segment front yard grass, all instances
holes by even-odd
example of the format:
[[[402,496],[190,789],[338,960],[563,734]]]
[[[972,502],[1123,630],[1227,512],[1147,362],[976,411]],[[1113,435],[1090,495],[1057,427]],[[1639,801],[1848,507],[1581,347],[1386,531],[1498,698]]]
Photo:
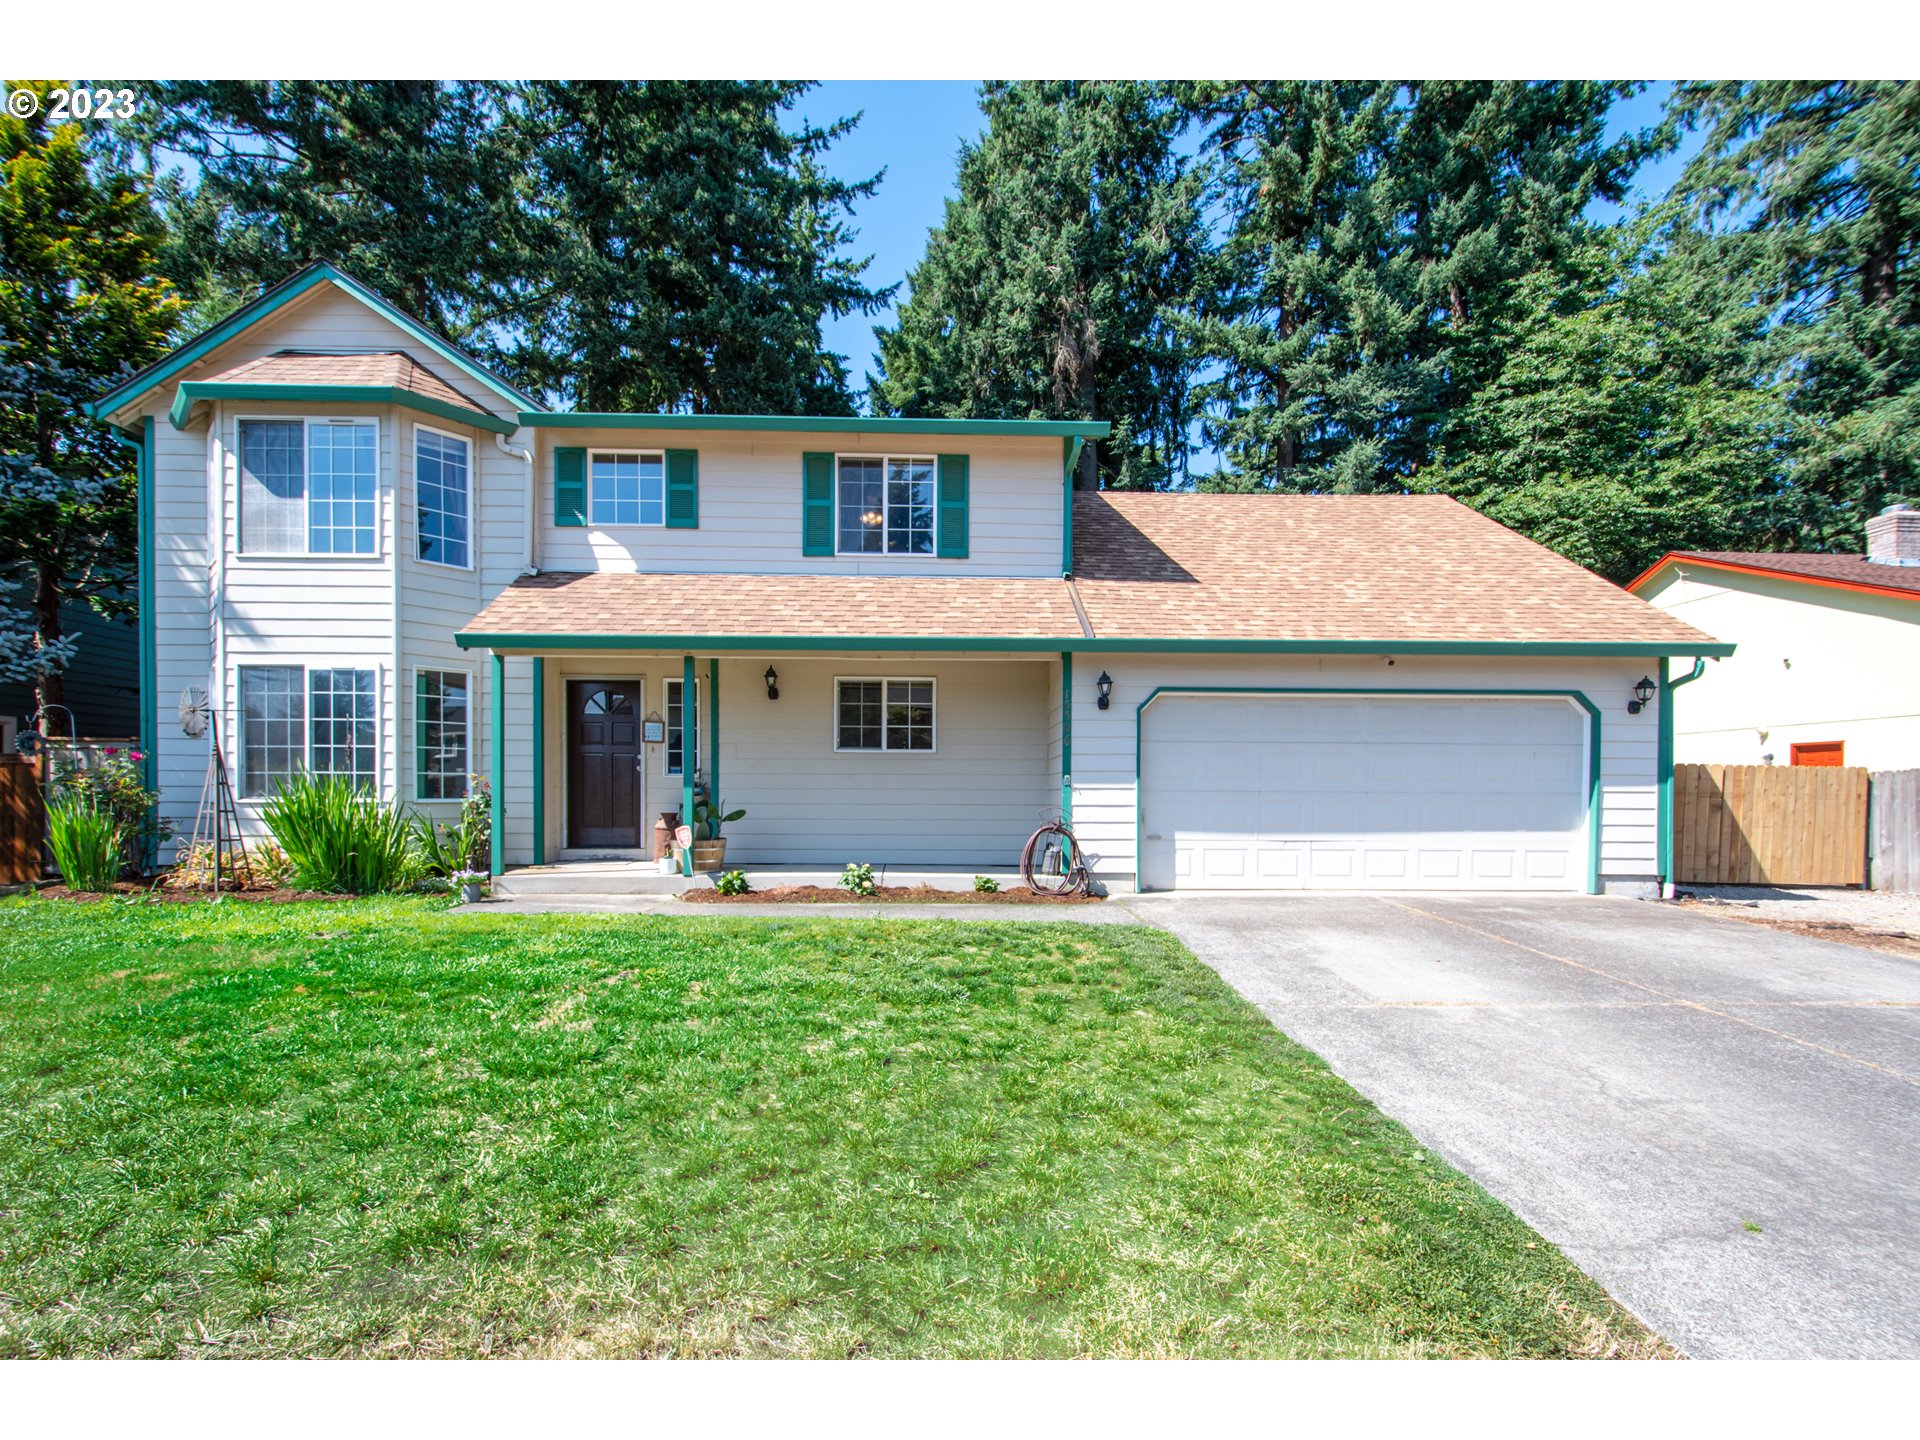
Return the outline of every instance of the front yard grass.
[[[1564,1258],[1282,1035],[1164,933],[1064,925],[449,915],[422,901],[219,907],[0,902],[0,1355],[1535,1356],[1659,1352],[1659,1345]]]

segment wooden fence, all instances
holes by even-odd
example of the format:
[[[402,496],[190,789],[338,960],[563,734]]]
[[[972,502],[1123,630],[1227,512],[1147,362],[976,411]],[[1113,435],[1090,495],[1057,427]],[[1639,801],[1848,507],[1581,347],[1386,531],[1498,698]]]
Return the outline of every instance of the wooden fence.
[[[1874,889],[1920,893],[1920,768],[1900,771],[1875,772],[1871,778],[1871,797],[1868,830],[1869,882]]]
[[[1863,885],[1866,879],[1869,774],[1863,767],[1675,765],[1674,770],[1674,877],[1679,883],[1746,885]]]
[[[41,873],[43,818],[40,788],[35,764],[23,756],[0,756],[0,885],[26,884],[37,880]]]

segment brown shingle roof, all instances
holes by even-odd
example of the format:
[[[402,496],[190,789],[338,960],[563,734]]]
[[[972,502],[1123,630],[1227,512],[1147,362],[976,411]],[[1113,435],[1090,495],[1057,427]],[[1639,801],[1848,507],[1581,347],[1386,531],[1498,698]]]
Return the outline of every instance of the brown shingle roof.
[[[1860,555],[1760,552],[1671,552],[1653,570],[1670,562],[1696,561],[1762,571],[1792,578],[1825,581],[1909,593],[1920,599],[1920,566],[1902,566],[1873,562]]]
[[[1709,637],[1608,582],[1448,497],[1158,494],[1104,491],[1075,497],[1075,578],[1091,622],[1099,637],[1269,638],[1299,640],[1698,643]]]
[[[219,374],[197,377],[202,382],[247,384],[371,386],[397,388],[465,409],[478,409],[475,403],[401,351],[354,354],[282,351],[249,361]]]
[[[1713,641],[1701,632],[1471,510],[1444,497],[1326,497],[1105,493],[1075,497],[1075,585],[1042,577],[599,573],[552,573],[521,579],[495,599],[464,630],[470,636],[778,636],[806,639],[974,637],[1058,641],[1063,649],[1086,641],[1159,640],[1633,644],[1670,645],[1680,654]],[[1091,636],[1074,611],[1075,589],[1087,614]]]
[[[1043,638],[1080,636],[1067,587],[1057,579],[962,576],[913,576],[603,573],[550,573],[519,579],[476,616],[466,630],[483,634],[596,635],[700,634],[709,635],[777,635],[809,638],[979,636]]]

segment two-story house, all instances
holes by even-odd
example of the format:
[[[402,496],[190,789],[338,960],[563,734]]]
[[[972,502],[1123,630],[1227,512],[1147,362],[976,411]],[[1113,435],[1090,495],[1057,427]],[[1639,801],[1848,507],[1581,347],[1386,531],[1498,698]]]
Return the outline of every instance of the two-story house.
[[[247,825],[282,779],[302,769],[348,775],[427,815],[451,816],[475,772],[493,778],[497,868],[643,851],[658,813],[682,808],[696,776],[749,817],[730,828],[729,864],[1006,866],[1041,820],[1065,814],[1107,887],[1647,890],[1663,875],[1671,714],[1663,684],[1670,657],[1723,655],[1731,649],[1444,497],[1236,496],[1076,492],[1077,453],[1108,427],[1085,422],[554,413],[336,269],[310,266],[96,404],[139,452],[143,726],[166,812],[189,825],[209,756],[173,722],[174,696],[193,686],[211,695]]]

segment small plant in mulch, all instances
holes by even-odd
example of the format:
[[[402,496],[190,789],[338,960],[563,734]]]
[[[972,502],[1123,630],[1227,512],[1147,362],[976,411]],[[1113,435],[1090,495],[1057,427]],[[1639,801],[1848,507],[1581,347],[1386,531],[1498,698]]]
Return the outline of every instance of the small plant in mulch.
[[[973,877],[973,888],[975,892],[983,894],[996,894],[1000,889],[1000,885],[997,879],[985,875]]]
[[[733,897],[747,894],[751,890],[744,872],[736,869],[724,873],[717,878],[714,885],[715,890],[722,896]]]
[[[873,896],[878,888],[873,867],[870,863],[848,863],[837,884],[855,896],[864,898]]]

